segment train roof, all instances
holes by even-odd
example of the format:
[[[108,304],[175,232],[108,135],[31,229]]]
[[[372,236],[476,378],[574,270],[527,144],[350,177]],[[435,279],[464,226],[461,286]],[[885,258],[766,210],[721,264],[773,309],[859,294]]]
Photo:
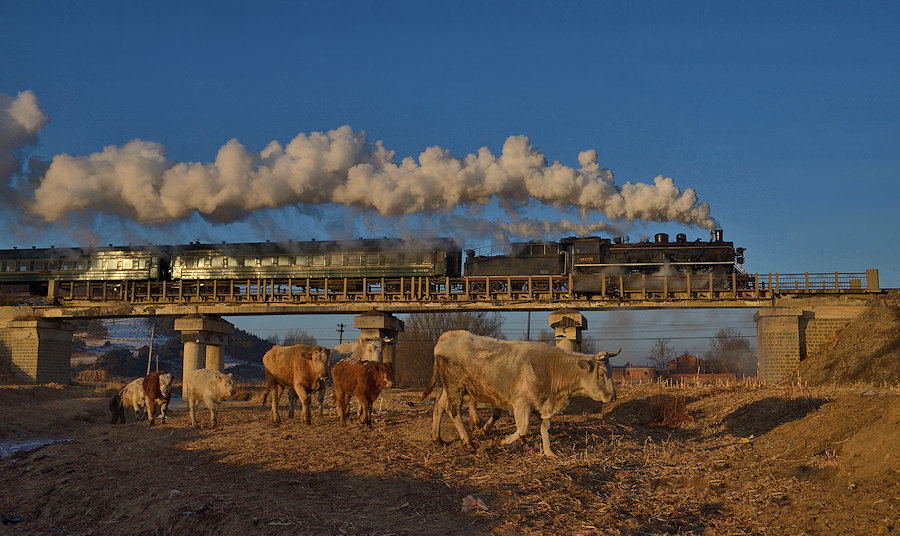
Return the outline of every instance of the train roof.
[[[111,244],[107,246],[84,246],[39,248],[35,247],[25,248],[0,249],[0,258],[13,259],[25,259],[37,257],[50,257],[71,258],[101,254],[115,255],[140,254],[172,255],[186,252],[217,251],[234,254],[255,252],[290,253],[328,251],[352,249],[364,251],[433,249],[460,250],[460,246],[456,240],[451,238],[412,239],[394,238],[360,239],[351,240],[270,241],[249,243],[203,243],[199,241],[181,245],[138,245],[116,246]]]
[[[191,252],[210,251],[219,251],[232,254],[236,254],[256,252],[269,252],[273,254],[292,253],[328,252],[338,250],[382,251],[387,250],[418,250],[423,248],[436,249],[459,250],[460,246],[455,239],[447,238],[417,239],[388,238],[370,239],[360,239],[351,240],[270,241],[250,243],[202,243],[198,242],[172,246],[173,254]]]

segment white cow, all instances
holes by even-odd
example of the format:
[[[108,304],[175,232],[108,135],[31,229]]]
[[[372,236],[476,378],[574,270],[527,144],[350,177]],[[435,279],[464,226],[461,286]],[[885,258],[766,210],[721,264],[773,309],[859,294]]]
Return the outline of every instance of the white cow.
[[[112,414],[111,424],[115,424],[120,420],[125,424],[125,409],[132,408],[136,422],[144,418],[144,410],[145,402],[143,386],[143,382],[144,378],[139,378],[132,381],[124,387],[120,389],[110,402],[110,410]]]
[[[571,396],[585,395],[602,402],[610,402],[616,398],[608,358],[618,355],[621,351],[611,354],[604,352],[594,355],[570,352],[540,342],[506,341],[475,335],[467,331],[450,331],[441,335],[434,350],[434,368],[430,384],[422,396],[426,397],[434,388],[439,377],[444,389],[434,408],[432,430],[433,442],[443,444],[440,435],[440,422],[444,411],[448,412],[465,447],[473,449],[472,443],[460,417],[460,409],[465,394],[490,407],[513,410],[517,430],[503,439],[500,444],[507,445],[526,436],[532,407],[541,415],[542,452],[546,456],[555,456],[550,448],[549,435],[550,419],[566,407]]]
[[[187,401],[192,426],[199,427],[195,414],[195,408],[202,400],[210,411],[212,428],[217,425],[217,417],[219,405],[224,398],[234,395],[235,391],[233,379],[231,374],[226,375],[220,372],[203,368],[195,370],[189,374],[186,385],[183,389],[183,398]]]

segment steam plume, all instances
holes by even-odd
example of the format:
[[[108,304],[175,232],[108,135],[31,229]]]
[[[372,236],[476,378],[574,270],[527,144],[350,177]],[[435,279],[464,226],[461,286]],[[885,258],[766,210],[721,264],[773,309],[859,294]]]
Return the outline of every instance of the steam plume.
[[[694,189],[678,189],[671,178],[656,177],[651,184],[629,182],[616,187],[611,171],[598,166],[596,151],[590,150],[578,154],[578,169],[555,162],[550,164],[525,136],[509,136],[498,156],[486,148],[460,158],[437,146],[427,148],[417,159],[408,156],[397,162],[393,151],[346,125],[331,131],[300,134],[285,146],[274,140],[259,152],[252,152],[234,138],[221,147],[212,163],[178,162],[168,159],[164,145],[139,139],[86,156],[56,155],[24,206],[27,212],[51,223],[72,214],[94,211],[119,216],[145,225],[182,221],[196,213],[213,222],[234,222],[259,209],[333,204],[387,218],[424,214],[447,215],[459,207],[477,208],[496,202],[507,211],[511,221],[497,226],[504,232],[514,234],[548,233],[563,231],[583,232],[607,228],[609,224],[596,222],[598,215],[612,221],[669,221],[713,229],[708,203],[700,203]],[[0,121],[12,116],[21,127],[13,140],[31,141],[47,121],[30,92],[24,92],[15,102],[25,99],[18,107],[30,113],[0,111]],[[593,223],[533,220],[524,217],[536,203],[575,213]],[[5,135],[0,146],[4,156],[23,141],[7,142]],[[6,178],[16,170],[7,160]]]
[[[37,142],[37,136],[41,129],[48,123],[49,119],[40,108],[37,98],[31,91],[19,92],[16,98],[0,93],[0,180],[5,185],[13,175],[22,171],[21,157],[18,153],[27,146]]]

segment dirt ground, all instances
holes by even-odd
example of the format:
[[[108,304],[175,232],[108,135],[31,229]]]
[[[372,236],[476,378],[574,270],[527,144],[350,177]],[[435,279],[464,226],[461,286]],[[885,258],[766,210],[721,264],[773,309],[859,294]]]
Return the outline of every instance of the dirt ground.
[[[7,455],[0,460],[0,533],[8,534],[654,534],[900,534],[900,396],[896,390],[777,387],[738,384],[712,387],[620,386],[616,403],[604,405],[577,398],[553,423],[550,437],[559,459],[540,457],[538,422],[533,416],[528,445],[497,446],[494,441],[512,430],[513,422],[507,415],[473,453],[466,453],[447,418],[442,433],[447,446],[434,446],[430,440],[431,402],[420,402],[418,390],[388,390],[378,399],[373,430],[339,426],[333,404],[326,398],[326,414],[307,427],[296,418],[273,426],[257,391],[249,402],[229,401],[221,411],[219,427],[210,429],[208,412],[201,409],[202,429],[190,429],[186,409],[175,407],[166,424],[150,427],[144,422],[110,426],[105,389],[98,386],[0,386],[0,447],[27,440],[69,440]],[[462,512],[464,497],[471,496],[487,508]]]

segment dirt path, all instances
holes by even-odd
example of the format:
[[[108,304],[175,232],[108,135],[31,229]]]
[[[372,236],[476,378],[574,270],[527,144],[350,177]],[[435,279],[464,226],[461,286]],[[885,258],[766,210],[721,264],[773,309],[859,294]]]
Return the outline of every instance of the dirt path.
[[[463,453],[453,427],[445,420],[443,436],[451,444],[436,448],[430,441],[431,404],[418,401],[418,391],[385,391],[373,429],[339,428],[333,407],[307,427],[294,418],[275,428],[258,402],[231,402],[222,410],[218,429],[190,429],[185,411],[174,411],[166,424],[152,427],[142,423],[111,426],[103,393],[84,387],[0,388],[0,444],[31,439],[72,439],[0,460],[0,514],[11,523],[0,525],[0,532],[12,534],[813,534],[900,534],[900,462],[895,438],[900,437],[900,396],[890,394],[745,387],[668,389],[620,388],[618,401],[605,406],[578,399],[552,424],[551,438],[559,460],[548,460],[533,452],[540,440],[534,417],[528,445],[496,446],[491,440],[511,431],[511,418],[502,418],[490,439],[479,441],[476,453]],[[480,499],[488,510],[460,511],[467,495]],[[208,425],[209,414],[201,409],[202,423]]]

